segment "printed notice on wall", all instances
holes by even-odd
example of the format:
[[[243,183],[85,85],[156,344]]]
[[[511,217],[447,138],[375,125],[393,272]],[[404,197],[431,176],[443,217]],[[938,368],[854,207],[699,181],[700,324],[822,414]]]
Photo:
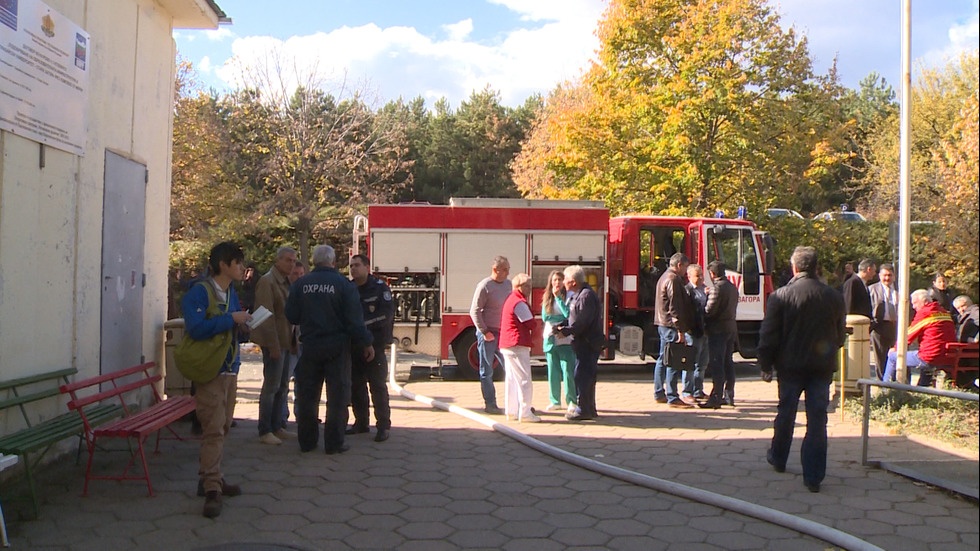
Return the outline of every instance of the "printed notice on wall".
[[[39,0],[0,0],[0,128],[42,143],[79,155],[84,154],[85,132],[85,116],[91,49],[90,35],[68,19]]]

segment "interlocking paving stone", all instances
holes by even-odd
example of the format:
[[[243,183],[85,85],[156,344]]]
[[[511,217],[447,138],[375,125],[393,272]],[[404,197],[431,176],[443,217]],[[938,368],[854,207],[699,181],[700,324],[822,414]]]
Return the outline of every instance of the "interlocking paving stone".
[[[88,498],[80,498],[84,469],[66,458],[41,473],[39,481],[44,503],[40,520],[24,520],[25,505],[3,499],[15,548],[63,550],[133,548],[144,550],[202,549],[228,542],[289,545],[296,549],[530,549],[625,549],[634,550],[757,549],[824,550],[831,545],[778,526],[606,477],[557,461],[459,416],[393,397],[392,439],[376,444],[368,434],[351,437],[349,453],[326,457],[321,450],[301,455],[294,440],[276,448],[256,443],[255,401],[238,404],[239,424],[229,435],[225,451],[225,473],[230,482],[242,483],[245,495],[226,499],[223,515],[214,521],[200,516],[203,499],[196,497],[198,443],[167,441],[150,461],[156,497],[147,498],[145,484],[93,481]],[[805,429],[798,425],[787,474],[774,473],[764,460],[775,409],[775,386],[740,378],[738,409],[673,411],[654,403],[648,375],[599,380],[599,421],[568,424],[558,413],[535,425],[494,420],[561,448],[611,464],[797,514],[852,533],[886,549],[974,550],[978,549],[978,505],[886,472],[860,466],[860,427],[831,415],[828,475],[819,494],[809,494],[800,479],[799,443]],[[427,382],[408,385],[414,392],[450,398],[454,404],[481,411],[480,385],[470,382]],[[941,459],[949,455],[918,442],[875,432],[874,454]],[[256,394],[260,380],[241,380],[242,396]],[[117,456],[97,464],[100,469],[118,468]],[[544,383],[535,381],[535,397],[546,396]]]

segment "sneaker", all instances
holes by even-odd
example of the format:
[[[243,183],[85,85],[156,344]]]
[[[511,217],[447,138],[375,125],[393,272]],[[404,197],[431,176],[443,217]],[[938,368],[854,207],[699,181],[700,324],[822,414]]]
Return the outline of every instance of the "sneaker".
[[[573,403],[569,403],[568,406],[567,410],[567,414],[575,414],[578,410],[577,404]]]
[[[292,432],[284,428],[280,428],[280,429],[274,432],[274,435],[281,440],[284,440],[288,438],[294,438],[297,436],[295,432]]]
[[[220,515],[222,508],[221,493],[217,491],[210,491],[206,493],[205,502],[203,509],[203,516],[207,518],[215,518]]]
[[[536,423],[541,422],[541,418],[534,414],[535,413],[531,413],[527,415],[520,418],[520,423]]]
[[[262,435],[258,438],[258,441],[263,444],[270,445],[281,445],[282,441],[274,434],[270,432]]]

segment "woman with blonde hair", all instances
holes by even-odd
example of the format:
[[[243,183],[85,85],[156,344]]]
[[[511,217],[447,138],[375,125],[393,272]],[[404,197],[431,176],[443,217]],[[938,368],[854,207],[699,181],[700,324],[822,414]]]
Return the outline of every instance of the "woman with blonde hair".
[[[546,407],[546,411],[561,410],[561,397],[562,381],[564,381],[566,403],[569,411],[574,411],[576,406],[576,390],[574,380],[575,354],[571,346],[571,338],[555,333],[552,327],[568,323],[569,310],[566,300],[566,293],[563,283],[564,276],[562,271],[554,270],[549,274],[548,283],[542,297],[543,342],[542,346],[547,362],[550,404]]]

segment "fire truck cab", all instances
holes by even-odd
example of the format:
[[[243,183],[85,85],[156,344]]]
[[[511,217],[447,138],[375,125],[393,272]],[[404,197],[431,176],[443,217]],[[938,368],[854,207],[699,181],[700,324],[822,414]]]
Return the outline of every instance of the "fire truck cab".
[[[655,292],[657,281],[667,268],[670,257],[679,251],[705,270],[705,284],[711,286],[707,267],[710,262],[719,260],[725,263],[727,277],[739,290],[739,303],[737,313],[740,352],[743,357],[755,357],[759,330],[765,311],[765,300],[773,289],[770,271],[773,265],[771,240],[766,232],[760,232],[752,222],[740,219],[694,218],[659,216],[626,216],[612,218],[609,222],[609,316],[611,325],[609,352],[616,350],[626,354],[656,356],[659,351],[659,336],[654,322]]]

